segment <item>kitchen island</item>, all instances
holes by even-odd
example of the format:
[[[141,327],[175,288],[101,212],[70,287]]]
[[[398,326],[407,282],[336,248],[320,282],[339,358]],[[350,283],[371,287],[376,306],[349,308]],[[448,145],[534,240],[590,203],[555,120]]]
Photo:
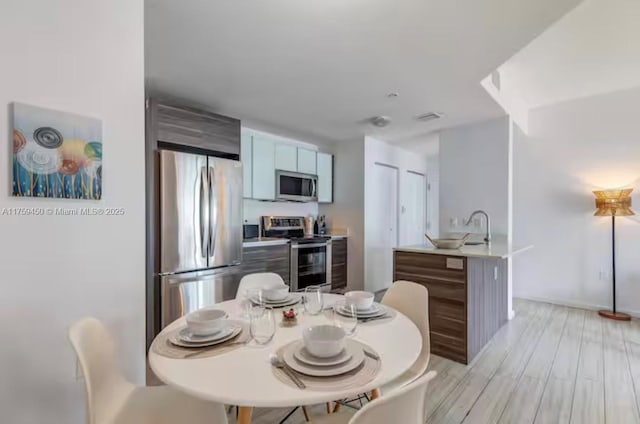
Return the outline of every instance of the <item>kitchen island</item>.
[[[456,250],[434,248],[430,245],[416,245],[394,248],[394,281],[403,280],[411,281],[425,286],[429,291],[429,310],[431,345],[431,352],[440,356],[466,364],[470,363],[495,334],[508,321],[510,310],[509,304],[508,259],[512,256],[531,248],[531,246],[515,249],[503,241],[498,240],[490,244],[468,245]]]

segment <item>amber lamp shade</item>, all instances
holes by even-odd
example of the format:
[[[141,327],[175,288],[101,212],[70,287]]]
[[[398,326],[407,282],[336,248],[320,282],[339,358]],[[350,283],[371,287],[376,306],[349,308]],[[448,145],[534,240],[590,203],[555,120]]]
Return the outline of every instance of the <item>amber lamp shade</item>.
[[[632,216],[636,214],[630,209],[631,205],[631,199],[630,195],[633,189],[623,189],[619,190],[613,190],[595,191],[593,192],[596,197],[596,205],[597,211],[593,214],[596,216]]]
[[[612,310],[605,310],[599,311],[599,315],[606,318],[622,321],[630,321],[630,316],[623,313],[617,312],[616,305],[616,256],[615,229],[616,217],[632,216],[636,214],[630,209],[631,205],[631,199],[630,195],[633,189],[622,189],[616,190],[593,191],[596,198],[596,208],[595,216],[606,217],[611,217],[612,225],[612,294]]]

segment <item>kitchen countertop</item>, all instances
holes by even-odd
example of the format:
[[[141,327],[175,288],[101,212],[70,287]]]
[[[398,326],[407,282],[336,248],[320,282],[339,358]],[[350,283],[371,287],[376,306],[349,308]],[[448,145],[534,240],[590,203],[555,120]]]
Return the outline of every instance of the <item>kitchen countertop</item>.
[[[423,244],[396,247],[393,251],[430,254],[479,258],[484,258],[505,259],[530,249],[533,248],[533,245],[523,246],[515,246],[510,245],[504,240],[495,240],[489,245],[484,244],[478,245],[466,245],[458,249],[438,249],[427,243]]]
[[[243,240],[243,247],[254,247],[271,246],[288,244],[289,240],[284,238],[262,237],[257,238],[247,239]],[[326,234],[333,240],[339,240],[347,238],[348,236],[344,234],[333,234],[329,233],[331,234]]]
[[[281,238],[259,237],[260,238],[247,239],[243,240],[243,247],[247,248],[250,247],[258,247],[269,246],[284,245],[289,243],[288,239]]]

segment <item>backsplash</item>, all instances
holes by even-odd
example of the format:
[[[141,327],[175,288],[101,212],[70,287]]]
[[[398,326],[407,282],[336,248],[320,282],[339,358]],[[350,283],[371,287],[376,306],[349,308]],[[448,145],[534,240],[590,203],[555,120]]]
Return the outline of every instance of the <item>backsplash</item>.
[[[244,224],[259,224],[260,216],[301,216],[305,217],[311,215],[315,217],[318,213],[318,204],[314,202],[305,203],[291,202],[273,202],[248,199],[244,199]]]

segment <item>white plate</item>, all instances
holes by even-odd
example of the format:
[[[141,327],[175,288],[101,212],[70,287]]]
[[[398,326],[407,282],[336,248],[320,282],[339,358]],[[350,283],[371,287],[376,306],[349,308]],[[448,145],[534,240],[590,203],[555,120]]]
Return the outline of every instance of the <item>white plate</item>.
[[[230,331],[225,337],[217,339],[212,341],[200,343],[194,343],[186,342],[181,340],[177,333],[172,337],[169,340],[171,343],[177,346],[189,348],[195,348],[211,346],[225,342],[236,337],[242,330],[242,326],[238,324],[234,324],[229,327]]]
[[[191,332],[187,326],[179,331],[177,336],[181,341],[194,344],[208,343],[209,342],[218,340],[227,336],[233,331],[233,326],[225,325],[224,327],[214,333],[206,336],[202,336],[196,335]]]
[[[280,304],[289,302],[295,299],[294,295],[288,294],[286,298],[279,300],[269,300],[265,298],[264,297],[263,302],[266,304]],[[250,300],[254,303],[259,303],[258,298],[254,297]]]
[[[383,315],[387,313],[386,309],[380,306],[378,310],[374,312],[370,312],[366,313],[358,311],[357,315],[359,319],[372,318],[378,317]],[[351,312],[350,311],[343,308],[338,308],[337,313],[343,316],[350,316]]]
[[[375,302],[371,307],[362,309],[356,308],[358,314],[364,314],[375,313],[379,312],[381,308],[379,304],[375,304]]]
[[[333,357],[327,358],[321,358],[311,355],[304,346],[304,342],[300,342],[296,346],[293,352],[294,358],[303,363],[308,365],[325,367],[328,366],[336,366],[344,363],[352,358],[353,353],[345,349],[339,354]]]
[[[347,340],[345,349],[349,352],[353,352],[352,356],[347,362],[334,366],[318,366],[308,365],[301,362],[294,357],[294,351],[299,343],[293,343],[283,350],[283,361],[292,369],[302,374],[319,377],[328,377],[340,375],[352,371],[361,365],[365,359],[364,351],[359,344],[351,340]]]
[[[300,297],[290,296],[282,301],[270,301],[264,300],[264,306],[268,307],[277,308],[295,305],[300,302]],[[251,301],[254,305],[258,305],[260,303],[255,299],[251,299]]]

